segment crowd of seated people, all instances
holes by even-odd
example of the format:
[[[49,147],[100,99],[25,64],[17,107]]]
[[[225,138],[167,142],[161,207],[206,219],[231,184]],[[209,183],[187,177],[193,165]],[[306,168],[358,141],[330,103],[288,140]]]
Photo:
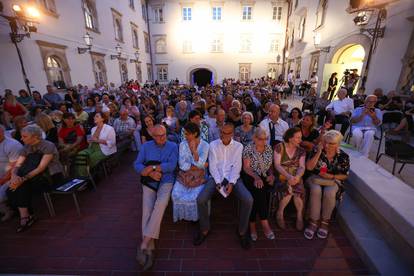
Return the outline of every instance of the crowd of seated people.
[[[299,93],[307,97],[302,108],[290,107],[280,98],[290,86],[264,77],[247,82],[225,79],[219,85],[200,87],[172,82],[166,85],[148,83],[141,87],[136,81],[130,81],[117,88],[113,85],[96,85],[91,89],[82,85],[68,89],[64,94],[48,85],[44,94],[35,91],[31,96],[24,90],[19,91],[19,97],[14,96],[11,90],[6,90],[1,107],[2,137],[0,134],[0,144],[16,140],[25,150],[14,154],[0,153],[5,169],[0,172],[0,184],[8,185],[0,199],[9,197],[10,205],[20,213],[19,232],[29,227],[35,222],[29,196],[38,189],[30,180],[48,169],[59,177],[61,164],[66,166],[79,156],[87,158],[91,168],[117,151],[117,146],[122,142],[138,154],[135,166],[144,186],[143,207],[143,240],[138,251],[138,260],[145,267],[151,267],[153,259],[154,241],[158,239],[161,220],[170,197],[173,202],[174,220],[184,219],[199,222],[200,227],[194,239],[194,245],[201,245],[210,233],[210,199],[216,191],[225,197],[234,193],[240,201],[240,214],[238,232],[242,248],[250,248],[250,241],[259,239],[256,222],[258,216],[266,238],[275,239],[268,220],[268,205],[270,190],[276,190],[280,196],[276,215],[278,227],[285,229],[285,209],[291,200],[296,210],[296,228],[304,233],[305,238],[312,239],[315,233],[320,238],[327,238],[329,231],[329,220],[335,204],[335,194],[346,178],[349,170],[349,158],[339,147],[347,130],[352,132],[352,143],[366,156],[372,143],[372,131],[382,123],[382,109],[399,108],[399,101],[393,93],[387,98],[378,92],[366,97],[361,89],[357,97],[349,98],[345,89],[339,89],[333,100],[329,100],[329,91],[318,97],[314,85]],[[27,167],[26,157],[37,143],[45,144],[42,159],[32,166],[32,171],[23,173],[21,168]],[[412,100],[412,106],[395,131],[412,129],[412,112],[414,105]],[[85,168],[79,166],[69,171],[80,177],[86,174]],[[306,208],[310,208],[311,220],[306,227],[304,216]],[[23,190],[21,198],[15,196],[19,188]],[[341,124],[340,132],[335,130],[335,124]]]

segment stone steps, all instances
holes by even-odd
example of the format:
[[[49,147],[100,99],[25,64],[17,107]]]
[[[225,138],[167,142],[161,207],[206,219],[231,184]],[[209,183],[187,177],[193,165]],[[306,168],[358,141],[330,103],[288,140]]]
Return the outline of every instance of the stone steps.
[[[365,262],[370,266],[372,271],[385,275],[393,274],[400,275],[414,275],[414,189],[392,175],[381,167],[352,149],[342,149],[350,155],[351,169],[347,187],[347,197],[341,205],[339,212],[339,220],[346,233],[359,251]]]

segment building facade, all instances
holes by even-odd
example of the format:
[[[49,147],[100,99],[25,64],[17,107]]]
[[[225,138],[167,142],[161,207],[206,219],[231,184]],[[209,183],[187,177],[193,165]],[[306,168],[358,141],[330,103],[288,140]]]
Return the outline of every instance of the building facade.
[[[414,57],[413,53],[414,25],[414,2],[410,0],[393,1],[389,0],[374,0],[368,1],[373,8],[368,10],[364,9],[359,10],[349,7],[352,2],[365,2],[363,1],[303,0],[290,1],[290,12],[288,23],[288,31],[286,72],[292,70],[300,76],[302,80],[309,79],[312,72],[316,72],[319,80],[318,91],[325,91],[330,76],[333,72],[337,72],[339,81],[343,85],[345,69],[358,69],[358,74],[361,78],[358,85],[362,84],[363,75],[367,76],[365,86],[367,94],[371,94],[375,88],[382,88],[384,92],[395,90],[409,92],[412,88],[414,76]],[[385,27],[384,35],[373,44],[372,33],[383,3],[385,7],[385,13],[380,27]]]
[[[145,48],[145,40],[148,36],[146,4],[140,0],[118,1],[83,0],[37,0],[15,1],[2,1],[4,15],[13,15],[12,4],[29,5],[36,5],[41,13],[36,24],[37,32],[31,33],[31,38],[25,38],[18,44],[32,90],[38,90],[44,94],[46,84],[51,84],[60,88],[80,84],[92,86],[96,83],[108,83],[112,82],[118,85],[123,81],[130,79],[137,79],[143,82],[152,78],[147,64],[151,64],[151,56]],[[2,93],[6,87],[15,91],[25,88],[18,57],[15,47],[9,37],[10,28],[5,19],[0,26],[0,89]],[[90,50],[80,53],[78,48],[86,48],[84,37],[87,32],[92,39],[92,45]],[[136,52],[140,55],[137,61]]]
[[[216,83],[227,77],[243,80],[261,77],[267,75],[276,78],[281,72],[281,60],[287,15],[287,1],[220,0],[216,1],[186,0],[149,0],[149,18],[151,35],[152,57],[154,64],[154,72],[157,79],[162,82],[178,78],[181,82],[203,85],[207,82]]]

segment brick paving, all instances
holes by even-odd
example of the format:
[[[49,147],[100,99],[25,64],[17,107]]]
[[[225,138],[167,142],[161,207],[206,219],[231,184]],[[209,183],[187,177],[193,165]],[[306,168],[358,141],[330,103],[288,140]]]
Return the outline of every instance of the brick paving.
[[[171,204],[168,208],[162,224],[161,238],[158,243],[157,260],[151,272],[143,273],[135,260],[136,246],[140,238],[140,230],[141,190],[132,166],[135,154],[127,153],[120,166],[108,178],[98,182],[98,191],[84,191],[79,195],[82,215],[78,217],[70,196],[53,196],[57,216],[51,219],[48,215],[45,204],[40,197],[35,200],[35,208],[39,221],[27,232],[15,234],[17,219],[0,224],[0,273],[62,274],[81,275],[271,275],[344,274],[369,274],[367,269],[339,227],[333,223],[330,236],[326,241],[318,240],[308,241],[303,238],[302,234],[292,229],[284,231],[276,230],[276,241],[265,240],[259,231],[259,239],[248,252],[241,249],[236,236],[236,202],[232,199],[214,198],[212,204],[212,232],[208,239],[199,247],[194,247],[191,242],[196,225],[186,222],[173,223]],[[276,224],[272,218],[271,224]]]

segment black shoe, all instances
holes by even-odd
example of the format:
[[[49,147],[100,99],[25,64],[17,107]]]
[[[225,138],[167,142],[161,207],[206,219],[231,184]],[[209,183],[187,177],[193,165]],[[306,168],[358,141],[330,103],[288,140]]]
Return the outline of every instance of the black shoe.
[[[242,248],[246,250],[250,249],[251,247],[251,242],[248,234],[243,234],[245,235],[239,235],[240,243]]]
[[[20,223],[17,229],[16,230],[17,233],[20,233],[27,230],[28,229],[36,222],[36,217],[35,217],[31,215],[27,217],[20,218]],[[23,224],[21,223],[24,222]]]
[[[206,239],[210,232],[207,232],[207,234],[204,234],[200,231],[198,231],[195,236],[193,240],[193,244],[194,246],[198,246],[202,244],[205,240]]]

